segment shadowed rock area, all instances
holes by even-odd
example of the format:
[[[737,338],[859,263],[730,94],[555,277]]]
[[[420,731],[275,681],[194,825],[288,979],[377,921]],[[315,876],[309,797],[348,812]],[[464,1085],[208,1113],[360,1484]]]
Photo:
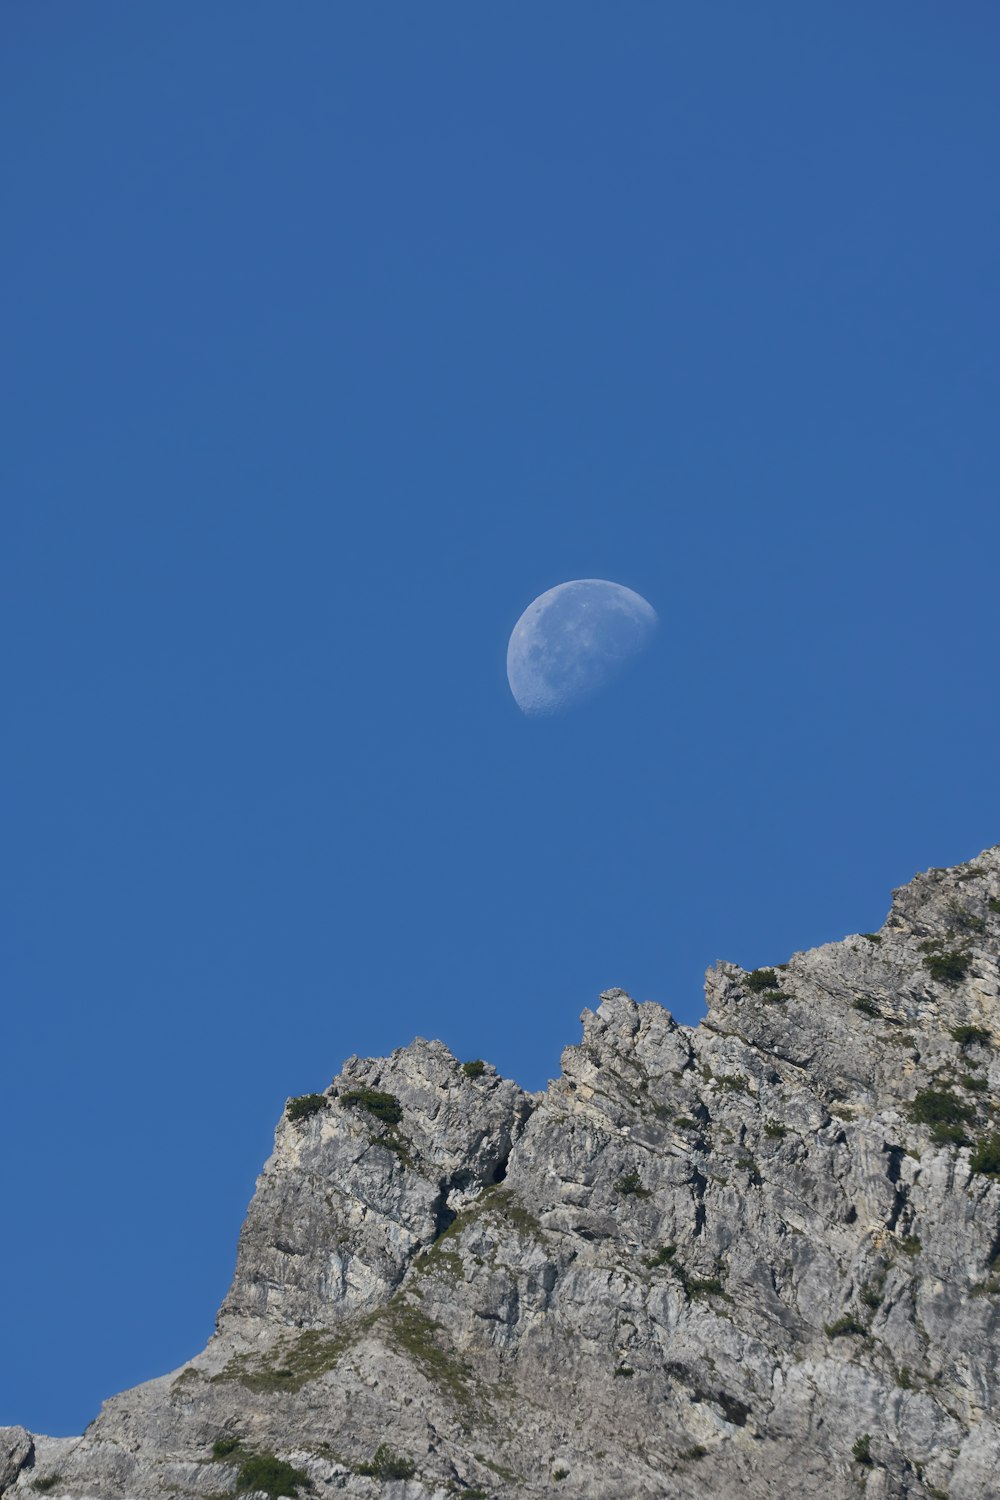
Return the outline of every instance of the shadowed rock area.
[[[546,1092],[530,1096],[486,1066],[460,1064],[441,1043],[418,1040],[385,1059],[350,1059],[325,1093],[289,1102],[240,1236],[235,1276],[207,1349],[178,1371],[112,1398],[80,1439],[51,1439],[0,1428],[0,1494],[110,1500],[290,1493],[412,1500],[530,1497],[534,1500],[671,1500],[675,1497],[984,1500],[998,1494],[997,1352],[1000,1287],[1000,847],[963,866],[921,874],[896,894],[884,926],[750,973],[724,962],[707,975],[708,1016],[696,1029],[678,1025],[665,1009],[608,990]]]

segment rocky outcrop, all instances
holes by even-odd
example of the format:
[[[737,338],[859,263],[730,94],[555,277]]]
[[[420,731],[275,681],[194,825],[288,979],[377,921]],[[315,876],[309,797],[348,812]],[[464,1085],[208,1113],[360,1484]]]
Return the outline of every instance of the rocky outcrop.
[[[209,1347],[181,1370],[109,1400],[82,1439],[52,1440],[0,1428],[0,1492],[105,1499],[263,1492],[422,1500],[462,1494],[499,1500],[844,1497],[983,1500],[996,1495],[1000,1209],[1000,848],[961,868],[930,871],[896,893],[885,926],[751,973],[724,963],[708,974],[706,1020],[693,1029],[615,989],[604,994],[546,1093],[530,1096],[486,1066],[462,1065],[440,1044],[420,1040],[382,1060],[351,1059],[325,1093],[289,1103],[242,1231],[234,1280]]]
[[[34,1447],[31,1436],[22,1426],[0,1427],[0,1494],[10,1487],[25,1466],[33,1459]]]

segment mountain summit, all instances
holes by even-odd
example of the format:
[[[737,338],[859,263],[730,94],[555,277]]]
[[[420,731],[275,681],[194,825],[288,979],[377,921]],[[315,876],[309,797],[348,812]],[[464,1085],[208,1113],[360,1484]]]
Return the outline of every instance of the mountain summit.
[[[928,871],[897,892],[884,926],[752,972],[724,962],[708,973],[706,1020],[688,1029],[658,1005],[606,991],[546,1092],[529,1095],[480,1061],[460,1063],[441,1043],[419,1040],[383,1059],[350,1058],[325,1092],[288,1102],[240,1236],[235,1276],[208,1347],[180,1370],[112,1398],[80,1439],[52,1439],[0,1428],[0,1494],[110,1500],[293,1494],[393,1500],[676,1500],[773,1500],[777,1497],[986,1500],[997,1495],[1000,1272],[1000,847],[961,867]]]

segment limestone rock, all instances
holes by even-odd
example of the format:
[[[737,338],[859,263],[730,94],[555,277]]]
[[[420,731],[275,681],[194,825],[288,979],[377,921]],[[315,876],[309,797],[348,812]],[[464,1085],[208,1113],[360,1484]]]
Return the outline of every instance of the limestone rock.
[[[722,963],[707,975],[707,1019],[694,1029],[616,989],[604,994],[547,1092],[530,1096],[488,1067],[464,1069],[442,1044],[419,1040],[383,1059],[351,1059],[326,1091],[294,1105],[281,1121],[240,1238],[235,1276],[208,1347],[181,1370],[111,1399],[81,1440],[34,1439],[20,1429],[0,1429],[0,1493],[26,1497],[36,1483],[71,1500],[134,1500],[233,1493],[247,1459],[270,1452],[300,1472],[316,1496],[430,1500],[456,1495],[535,1500],[771,1500],[775,1497],[886,1500],[985,1500],[997,1494],[1000,1295],[1000,1090],[1000,848],[963,867],[926,873],[895,894],[886,925],[753,973]]]
[[[0,1494],[10,1487],[25,1466],[33,1458],[34,1444],[31,1436],[22,1426],[0,1427]]]

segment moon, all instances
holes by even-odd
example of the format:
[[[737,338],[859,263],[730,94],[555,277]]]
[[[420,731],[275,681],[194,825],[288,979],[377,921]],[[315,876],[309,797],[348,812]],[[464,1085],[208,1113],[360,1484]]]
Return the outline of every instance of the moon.
[[[655,610],[641,595],[622,585],[599,579],[581,579],[561,583],[538,596],[519,617],[510,638],[507,653],[507,674],[511,692],[522,712],[531,717],[549,716],[564,712],[608,685],[628,662],[647,646],[659,622]]]

